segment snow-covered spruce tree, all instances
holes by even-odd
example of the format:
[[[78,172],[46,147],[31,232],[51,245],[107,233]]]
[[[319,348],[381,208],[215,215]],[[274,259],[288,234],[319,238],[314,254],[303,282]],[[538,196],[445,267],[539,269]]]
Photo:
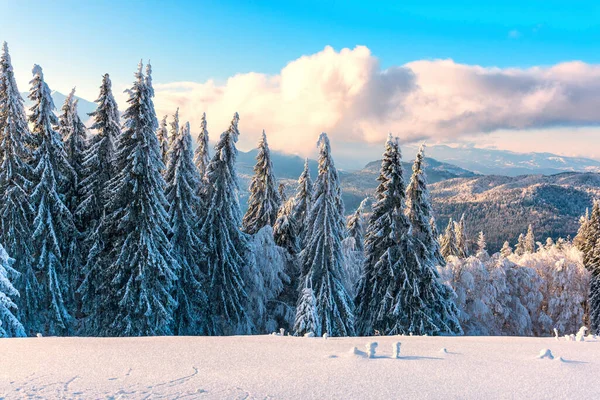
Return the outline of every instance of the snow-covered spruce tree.
[[[527,253],[535,253],[536,249],[536,244],[532,226],[531,223],[528,227],[528,230],[524,240],[524,251]]]
[[[505,241],[500,251],[501,256],[506,257],[504,258],[508,257],[513,254],[513,250],[508,241]]]
[[[273,226],[276,220],[281,201],[277,188],[275,178],[265,131],[263,130],[261,138],[258,145],[257,161],[254,167],[254,174],[249,189],[248,208],[243,218],[243,228],[246,233],[253,234],[266,225]]]
[[[373,204],[364,239],[365,257],[357,290],[355,301],[357,307],[356,314],[356,328],[359,335],[374,335],[376,318],[381,320],[384,316],[378,316],[376,311],[380,306],[386,294],[388,282],[384,281],[390,276],[377,276],[377,264],[384,254],[401,240],[407,240],[407,236],[410,225],[404,214],[405,198],[405,190],[399,145],[397,139],[390,134],[385,144],[385,150],[382,157],[382,162]]]
[[[477,257],[482,258],[484,258],[488,256],[486,239],[485,240],[485,235],[481,230],[478,235],[477,244]]]
[[[165,175],[167,185],[166,196],[169,203],[169,221],[172,229],[171,244],[171,250],[179,265],[178,278],[176,285],[176,298],[178,306],[174,317],[175,323],[173,332],[177,335],[205,335],[209,333],[208,312],[207,298],[203,284],[205,280],[200,268],[204,247],[196,231],[196,217],[200,211],[201,203],[197,193],[200,177],[193,160],[192,142],[189,123],[184,123],[169,152],[169,160]]]
[[[366,203],[368,199],[366,197],[360,204],[356,211],[348,218],[347,228],[349,237],[353,237],[355,241],[355,251],[364,252],[364,214]]]
[[[30,329],[48,335],[65,335],[69,333],[72,320],[66,305],[66,299],[73,298],[65,265],[69,253],[70,237],[76,230],[72,215],[63,201],[64,191],[68,183],[68,177],[74,173],[68,162],[61,137],[52,127],[58,122],[53,112],[54,106],[48,86],[44,81],[42,68],[35,64],[33,71],[33,76],[29,97],[33,104],[29,118],[34,136],[38,145],[34,153],[35,173],[36,184],[31,196],[35,211],[32,237],[35,253],[35,266],[38,283],[35,299],[27,302],[37,308],[26,311],[34,319],[21,321]]]
[[[75,88],[73,88],[63,104],[59,118],[59,132],[62,138],[68,162],[72,169],[72,173],[66,175],[67,181],[64,197],[65,204],[74,217],[74,221],[78,231],[71,233],[68,239],[69,243],[64,266],[71,290],[68,302],[74,302],[76,298],[71,298],[79,285],[82,277],[82,269],[81,236],[78,232],[84,228],[82,222],[77,216],[76,211],[83,197],[82,184],[84,177],[84,159],[86,148],[86,129],[79,117],[77,111],[77,99],[75,99]],[[73,313],[78,306],[73,303]]]
[[[468,241],[466,233],[465,217],[463,213],[459,222],[455,222],[455,228],[456,246],[458,250],[457,256],[461,258],[465,258],[469,256],[468,245]]]
[[[109,256],[105,259],[111,262],[101,271],[103,283],[95,290],[106,291],[96,298],[100,315],[96,316],[101,321],[99,334],[105,336],[134,336],[167,335],[172,333],[173,313],[177,304],[171,294],[179,267],[177,261],[172,257],[167,236],[169,229],[166,199],[164,195],[165,184],[161,172],[164,168],[159,145],[155,132],[158,125],[152,99],[154,94],[151,81],[151,66],[147,65],[145,77],[142,71],[142,63],[140,62],[133,86],[129,91],[128,107],[124,114],[124,129],[119,139],[118,151],[115,161],[115,169],[119,173],[107,183],[111,196],[107,206],[106,225],[105,229],[109,229]]]
[[[444,233],[441,238],[441,252],[442,256],[446,259],[451,256],[458,257],[460,253],[457,244],[455,229],[455,224],[451,217]]]
[[[518,256],[525,254],[525,236],[522,234],[520,234],[518,238],[514,253]]]
[[[298,227],[293,215],[294,205],[294,199],[291,198],[281,205],[277,215],[277,218],[273,227],[274,240],[277,245],[287,250],[290,255],[294,256],[299,253],[300,249],[298,238]]]
[[[306,334],[310,333],[317,334],[322,331],[317,304],[317,302],[313,288],[309,286],[311,282],[307,281],[303,286],[298,301],[296,309],[296,314],[294,324],[295,335]]]
[[[600,334],[600,202],[595,201],[592,210],[591,214],[587,220],[582,220],[580,231],[581,238],[578,247],[581,250],[584,266],[590,273],[589,305],[590,327],[593,334]]]
[[[90,238],[97,227],[104,210],[104,206],[108,202],[110,195],[106,189],[107,183],[116,172],[113,163],[115,156],[115,145],[121,133],[119,114],[117,106],[112,93],[112,86],[109,75],[105,73],[103,77],[99,95],[95,101],[97,105],[96,110],[89,114],[93,121],[90,129],[95,131],[95,135],[91,136],[83,157],[84,178],[81,182],[81,201],[77,207],[76,216],[84,228],[83,232],[87,246],[91,246]]]
[[[201,120],[200,132],[197,138],[197,146],[195,150],[194,158],[194,162],[199,172],[201,179],[204,179],[209,162],[209,134],[207,128],[206,113],[203,113]]]
[[[206,289],[209,297],[210,313],[212,327],[211,332],[216,335],[241,334],[249,334],[254,329],[249,315],[249,301],[246,289],[247,285],[244,280],[247,272],[254,271],[253,261],[247,235],[240,230],[241,222],[241,214],[238,195],[239,189],[235,166],[237,151],[235,144],[238,140],[239,132],[238,128],[239,116],[235,113],[229,129],[222,134],[215,148],[215,153],[208,166],[206,175],[210,184],[207,191],[207,208],[200,232],[200,238],[207,247],[205,255],[205,271],[209,284]]]
[[[319,173],[314,185],[313,204],[309,212],[305,243],[305,247],[300,256],[302,268],[302,295],[305,288],[313,288],[315,297],[318,321],[316,334],[327,333],[331,336],[354,336],[354,325],[353,304],[344,286],[343,252],[341,242],[343,238],[345,229],[344,208],[341,196],[338,174],[331,156],[329,139],[326,134],[322,133],[319,138]],[[294,328],[297,334],[307,333],[302,324],[296,324]],[[303,307],[298,307],[296,321],[304,321],[305,317],[300,315],[303,311]]]
[[[310,175],[308,158],[306,157],[303,171],[298,180],[298,186],[294,202],[294,209],[293,213],[294,219],[297,223],[299,228],[298,232],[298,236],[302,248],[304,245],[304,238],[306,230],[308,216],[312,205],[313,184]]]
[[[590,219],[589,208],[586,208],[586,211],[584,215],[580,217],[579,222],[579,228],[577,234],[573,240],[573,244],[580,250],[584,253],[584,247],[587,240],[587,232],[590,223]]]
[[[161,121],[157,130],[157,137],[161,150],[162,159],[165,166],[168,164],[168,158],[169,144],[167,124],[167,115],[165,115]]]
[[[406,189],[406,207],[405,212],[408,218],[412,228],[412,235],[424,245],[416,248],[427,252],[426,253],[417,255],[423,260],[427,259],[432,261],[434,264],[445,265],[445,261],[440,249],[440,245],[437,239],[433,234],[429,223],[433,213],[427,183],[426,176],[423,168],[425,145],[421,145],[416,157],[412,168],[413,172],[409,183]]]
[[[170,152],[172,147],[175,140],[178,135],[180,127],[179,124],[179,108],[177,108],[175,113],[174,113],[172,117],[173,119],[170,125],[168,140],[168,148],[167,153]],[[167,155],[167,161],[170,157]]]
[[[22,98],[17,87],[7,45],[4,42],[0,63],[0,150],[3,157],[0,166],[0,193],[4,193],[0,198],[0,241],[11,254],[15,261],[13,267],[20,274],[14,283],[21,296],[13,299],[17,304],[19,311],[19,319],[28,322],[34,319],[36,307],[35,300],[38,295],[37,281],[33,264],[33,248],[31,242],[31,224],[34,212],[29,197],[29,192],[32,187],[32,171],[28,163],[31,159],[32,155],[28,145],[33,143],[29,132]]]
[[[14,259],[10,258],[3,247],[0,244],[0,338],[18,337],[22,337],[26,336],[25,329],[19,320],[16,315],[18,310],[14,300],[19,297],[19,293],[14,287],[12,282],[16,279],[19,273],[10,265],[14,263]]]

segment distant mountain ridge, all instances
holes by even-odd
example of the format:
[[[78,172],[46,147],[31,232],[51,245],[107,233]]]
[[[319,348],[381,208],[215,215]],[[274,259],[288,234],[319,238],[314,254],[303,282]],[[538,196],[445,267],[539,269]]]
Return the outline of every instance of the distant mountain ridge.
[[[79,97],[75,95],[75,97],[78,101],[78,114],[80,118],[86,126],[90,125],[89,123],[91,118],[88,114],[96,110],[97,104],[95,103]],[[52,91],[51,94],[55,107],[55,113],[60,114],[61,107],[62,107],[67,96],[57,91]],[[29,112],[29,108],[33,106],[32,102],[28,97],[29,93],[23,91],[21,94],[24,100],[24,104],[27,112]]]

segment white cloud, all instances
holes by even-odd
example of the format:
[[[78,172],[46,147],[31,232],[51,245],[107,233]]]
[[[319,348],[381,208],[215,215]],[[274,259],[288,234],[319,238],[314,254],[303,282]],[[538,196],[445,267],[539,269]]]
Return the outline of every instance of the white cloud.
[[[191,121],[193,127],[197,130],[202,112],[206,112],[213,140],[227,127],[234,111],[240,112],[241,146],[248,148],[254,146],[262,129],[266,129],[272,148],[305,155],[313,153],[318,133],[327,131],[333,142],[360,152],[361,144],[381,143],[389,132],[399,135],[405,142],[429,139],[437,142],[501,130],[518,130],[554,127],[595,125],[600,123],[600,66],[576,62],[524,69],[504,69],[458,64],[451,60],[417,61],[384,70],[367,47],[359,46],[337,52],[329,46],[320,52],[291,61],[276,76],[251,72],[235,75],[222,84],[209,81],[203,83],[183,82],[155,84],[158,115],[171,114],[177,106],[183,118]]]

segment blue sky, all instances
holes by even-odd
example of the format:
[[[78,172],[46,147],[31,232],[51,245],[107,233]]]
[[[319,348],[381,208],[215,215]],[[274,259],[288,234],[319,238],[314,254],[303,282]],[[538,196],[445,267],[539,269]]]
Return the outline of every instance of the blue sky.
[[[133,72],[140,58],[151,59],[154,67],[154,81],[158,83],[185,82],[201,83],[213,78],[218,85],[235,75],[251,72],[277,76],[287,64],[305,55],[314,55],[331,45],[335,51],[360,45],[366,46],[382,71],[414,61],[449,59],[460,65],[508,68],[548,67],[567,61],[577,60],[592,65],[600,63],[600,3],[591,1],[402,1],[266,1],[234,2],[174,1],[169,3],[156,1],[55,1],[1,0],[0,39],[9,43],[21,91],[26,91],[32,63],[38,63],[44,67],[47,80],[53,89],[66,92],[76,85],[80,96],[94,100],[102,73],[110,72],[116,87],[122,88],[131,82]]]

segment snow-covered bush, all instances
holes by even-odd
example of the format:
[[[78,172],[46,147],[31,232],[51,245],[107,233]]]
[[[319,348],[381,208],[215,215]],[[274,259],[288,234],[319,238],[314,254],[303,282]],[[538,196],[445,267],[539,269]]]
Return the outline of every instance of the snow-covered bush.
[[[14,261],[7,254],[4,248],[0,244],[0,338],[7,337],[26,337],[24,328],[15,315],[17,310],[17,305],[12,301],[19,296],[18,291],[12,286],[12,281],[20,274],[10,266]]]

